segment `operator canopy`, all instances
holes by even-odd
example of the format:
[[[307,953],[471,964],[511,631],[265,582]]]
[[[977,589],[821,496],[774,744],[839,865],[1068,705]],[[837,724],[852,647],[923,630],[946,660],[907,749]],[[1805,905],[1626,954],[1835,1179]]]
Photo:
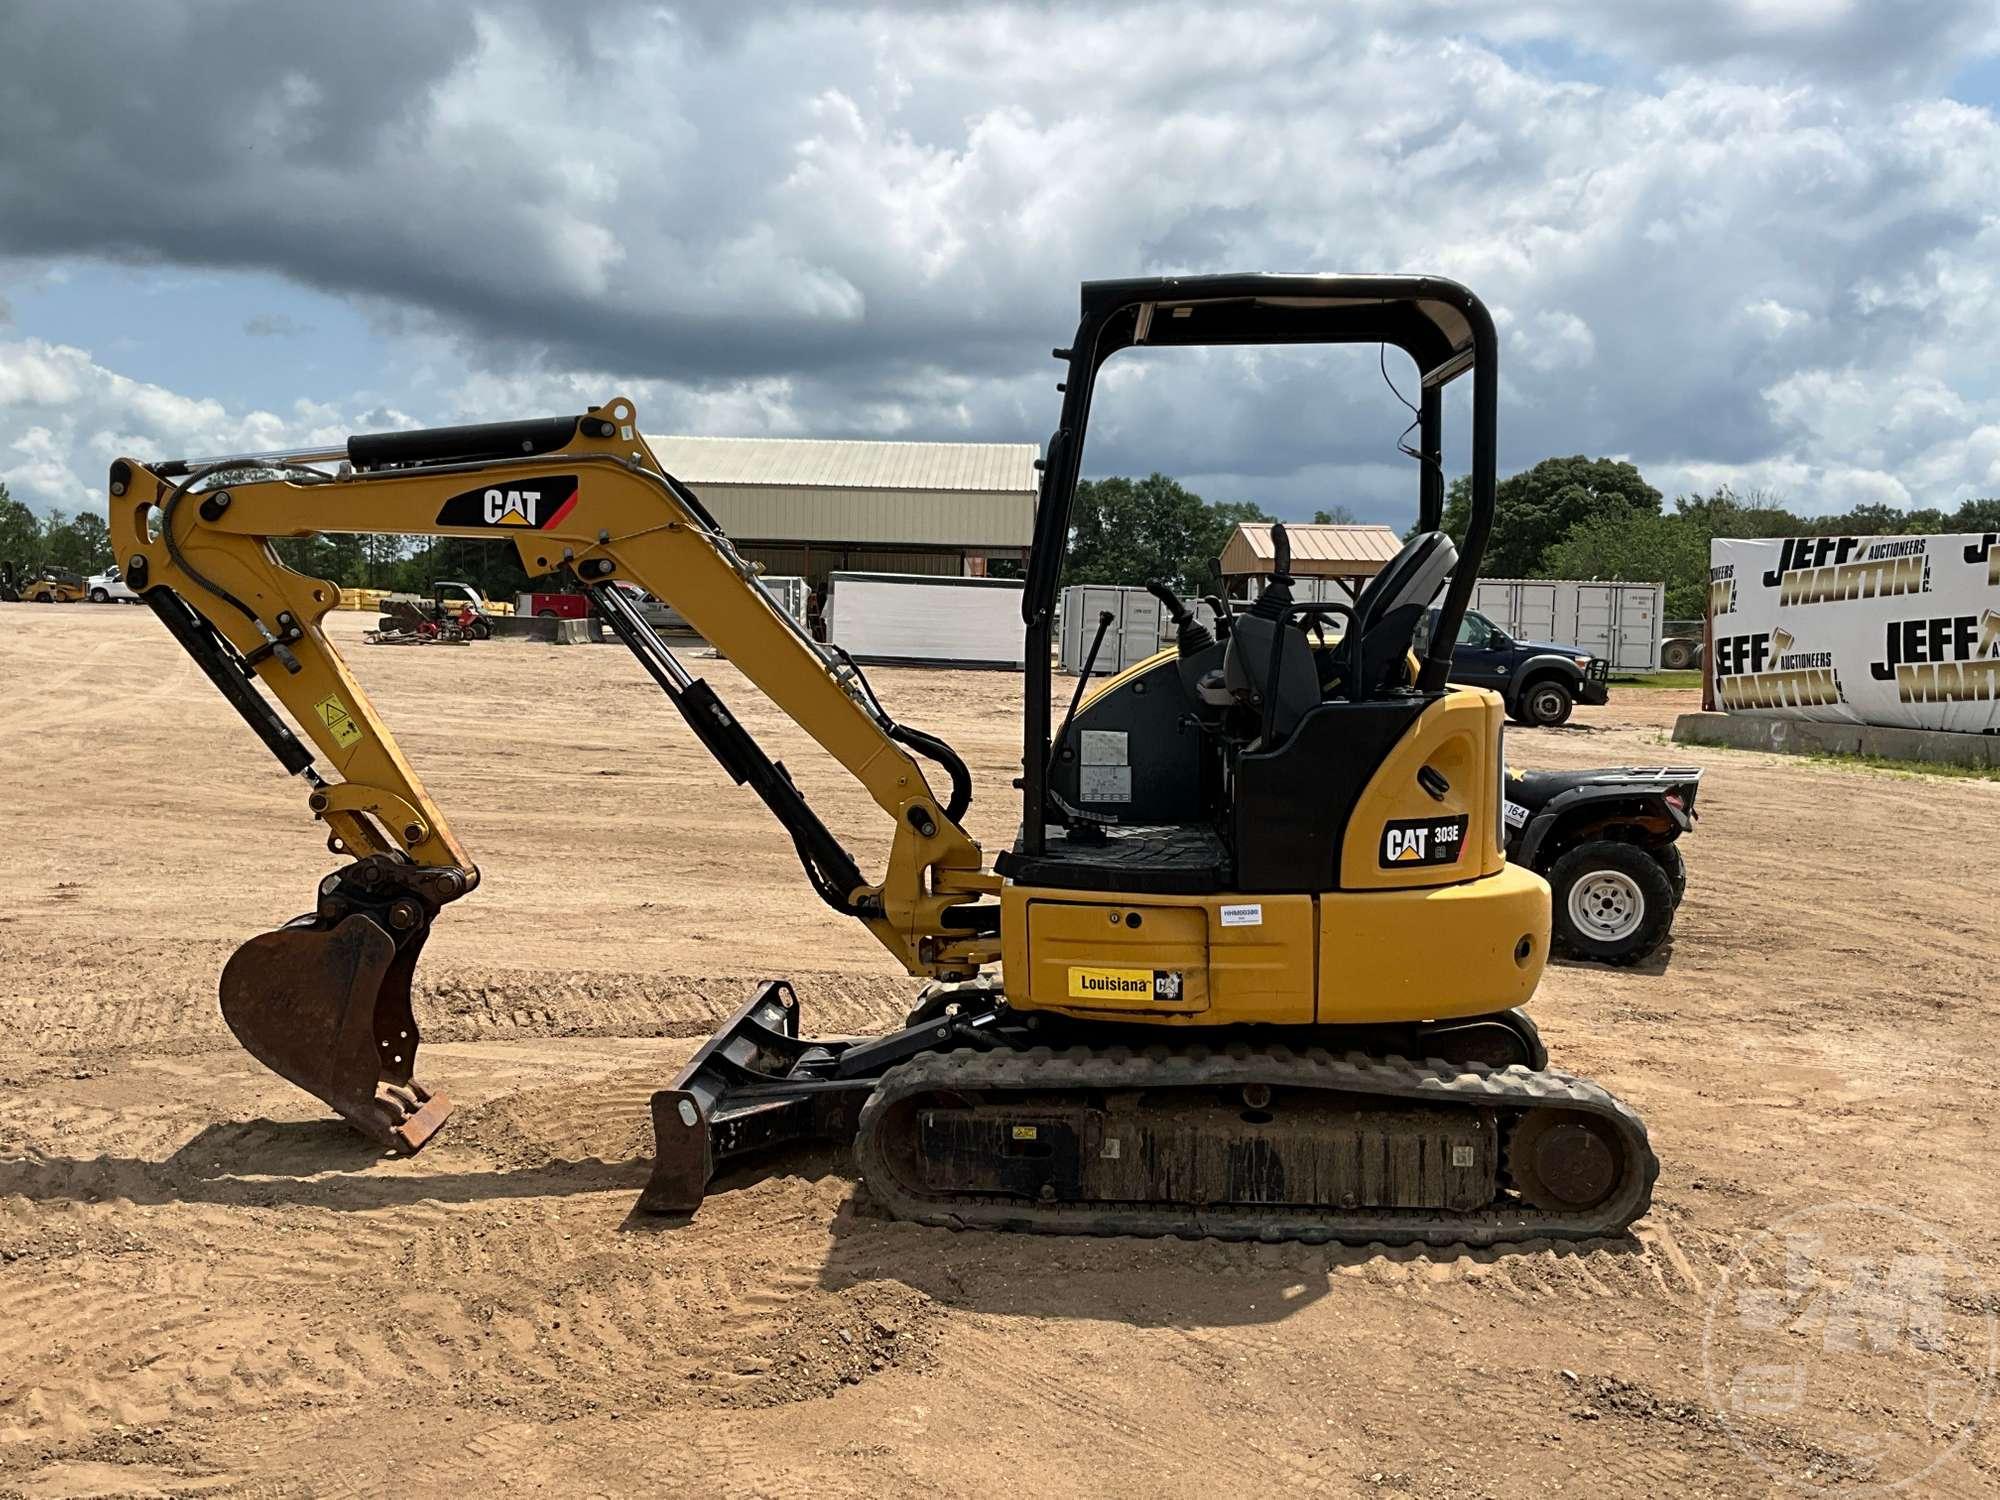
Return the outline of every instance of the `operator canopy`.
[[[1434,277],[1259,274],[1123,279],[1084,283],[1080,297],[1084,320],[1106,319],[1105,333],[1096,350],[1099,362],[1121,347],[1160,346],[1385,343],[1404,350],[1416,364],[1425,386],[1443,385],[1472,366],[1475,332],[1466,309],[1472,295],[1455,283]]]

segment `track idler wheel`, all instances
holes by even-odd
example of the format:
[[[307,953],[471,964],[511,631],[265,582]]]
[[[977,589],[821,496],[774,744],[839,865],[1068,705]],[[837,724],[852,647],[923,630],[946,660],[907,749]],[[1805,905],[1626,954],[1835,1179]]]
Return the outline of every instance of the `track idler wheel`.
[[[338,912],[342,902],[323,902],[322,914],[249,940],[231,957],[220,980],[221,1011],[233,1034],[252,1056],[283,1078],[322,1100],[369,1138],[403,1154],[418,1151],[449,1116],[450,1102],[414,1080],[414,1061],[420,1038],[410,999],[412,972],[428,931],[429,915],[424,903],[406,894],[377,910]]]
[[[1603,1203],[1619,1186],[1623,1173],[1623,1153],[1614,1131],[1594,1117],[1556,1109],[1536,1109],[1526,1114],[1515,1126],[1507,1147],[1507,1166],[1514,1188],[1530,1206],[1548,1212],[1582,1212]]]

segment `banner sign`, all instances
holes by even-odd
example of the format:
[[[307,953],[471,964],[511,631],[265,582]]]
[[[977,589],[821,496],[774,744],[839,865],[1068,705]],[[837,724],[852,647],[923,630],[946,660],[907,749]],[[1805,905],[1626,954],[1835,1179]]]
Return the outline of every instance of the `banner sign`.
[[[2000,533],[1902,537],[1825,537],[1711,541],[1705,700],[1711,709],[1764,716],[1977,733],[2000,733]]]

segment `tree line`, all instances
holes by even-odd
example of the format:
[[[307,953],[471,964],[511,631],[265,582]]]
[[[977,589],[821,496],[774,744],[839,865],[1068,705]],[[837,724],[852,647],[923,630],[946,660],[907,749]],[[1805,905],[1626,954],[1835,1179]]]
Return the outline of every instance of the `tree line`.
[[[1704,614],[1710,542],[1716,538],[1914,534],[2000,531],[2000,498],[1970,498],[1949,511],[1934,507],[1900,510],[1882,503],[1863,504],[1838,514],[1802,516],[1766,494],[1739,495],[1726,485],[1704,495],[1679,495],[1671,503],[1628,461],[1577,455],[1547,459],[1498,483],[1495,517],[1481,569],[1483,577],[1595,579],[1665,583],[1665,618],[1694,620]],[[1139,479],[1117,477],[1078,483],[1063,583],[1139,584],[1163,578],[1185,595],[1210,589],[1210,566],[1238,522],[1275,519],[1255,501],[1211,502],[1162,473]],[[1462,542],[1470,512],[1470,477],[1461,475],[1448,487],[1443,525]],[[1314,522],[1351,524],[1357,518],[1343,505],[1316,510]]]
[[[1969,499],[1950,511],[1865,504],[1836,515],[1803,517],[1764,495],[1739,496],[1724,485],[1709,494],[1677,496],[1670,505],[1630,462],[1579,455],[1544,460],[1497,485],[1495,521],[1481,571],[1486,577],[1571,578],[1665,582],[1667,619],[1693,619],[1703,614],[1710,542],[1713,538],[2000,531],[2000,498]],[[1142,479],[1117,477],[1079,482],[1062,582],[1136,584],[1163,578],[1185,595],[1209,590],[1211,565],[1237,524],[1276,519],[1254,501],[1208,501],[1169,476],[1154,473]],[[344,586],[422,592],[440,578],[470,582],[491,598],[509,599],[531,583],[511,542],[462,538],[328,534],[273,542],[288,567]],[[0,559],[23,577],[47,566],[89,575],[112,566],[113,558],[104,516],[88,511],[37,516],[0,485]],[[1469,514],[1469,477],[1459,476],[1447,489],[1444,528],[1462,541]],[[1353,523],[1351,511],[1337,505],[1315,512],[1315,522]]]
[[[1631,462],[1577,455],[1546,460],[1497,484],[1494,524],[1480,572],[1486,577],[1557,578],[1664,582],[1666,619],[1696,619],[1704,614],[1711,539],[1724,538],[1849,535],[1891,535],[2000,530],[2000,498],[1968,499],[1949,512],[1935,507],[1906,510],[1871,502],[1834,515],[1801,516],[1766,494],[1739,495],[1724,485],[1705,495],[1678,495],[1670,507]],[[1460,475],[1448,489],[1443,525],[1462,541],[1470,510],[1470,479]]]
[[[511,542],[449,537],[329,534],[275,540],[273,546],[287,566],[313,577],[332,580],[340,586],[426,593],[435,580],[448,579],[471,583],[490,598],[509,599],[527,587],[528,579]],[[104,515],[88,511],[37,515],[0,485],[0,560],[23,579],[47,567],[91,576],[109,569],[115,561]]]

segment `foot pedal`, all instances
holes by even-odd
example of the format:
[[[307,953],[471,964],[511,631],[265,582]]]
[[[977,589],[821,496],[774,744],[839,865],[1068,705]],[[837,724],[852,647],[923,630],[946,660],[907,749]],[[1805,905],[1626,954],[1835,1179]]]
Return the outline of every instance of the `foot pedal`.
[[[223,1018],[244,1048],[272,1071],[323,1101],[368,1137],[399,1153],[415,1153],[433,1135],[451,1111],[448,1099],[415,1083],[412,1074],[419,1036],[409,998],[410,976],[427,928],[408,935],[401,945],[372,918],[354,913],[329,926],[307,924],[283,928],[251,939],[232,956],[221,977],[220,999]]]

